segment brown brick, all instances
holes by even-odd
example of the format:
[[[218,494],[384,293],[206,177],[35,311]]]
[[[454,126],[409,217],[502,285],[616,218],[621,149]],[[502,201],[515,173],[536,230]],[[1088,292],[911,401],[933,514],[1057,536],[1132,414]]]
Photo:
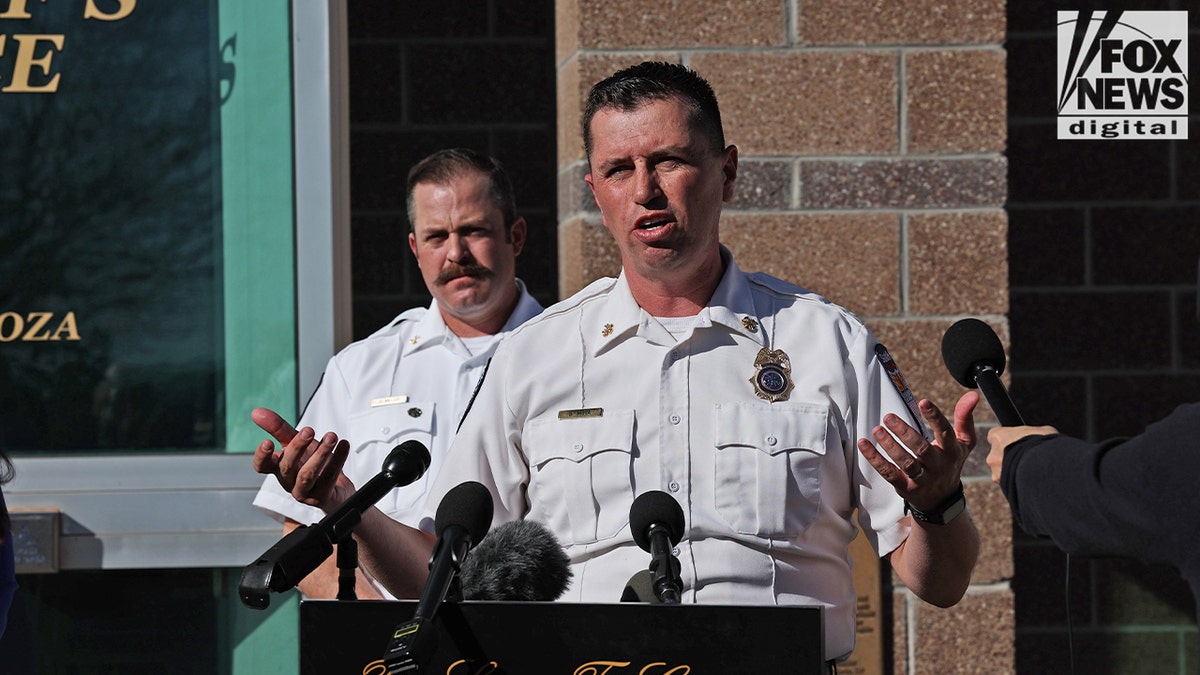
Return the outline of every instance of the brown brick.
[[[751,155],[844,154],[894,154],[898,149],[897,58],[895,53],[865,52],[702,53],[692,57],[691,65],[713,85],[721,105],[727,141],[737,145],[742,153]]]
[[[1008,308],[1007,219],[1004,210],[957,213],[922,213],[909,216],[907,224],[908,248],[909,312],[922,315],[943,314],[1005,314]]]
[[[989,480],[968,480],[963,483],[970,510],[981,538],[980,555],[972,576],[972,584],[989,584],[1011,579],[1013,575],[1012,540],[1012,524],[1011,511],[1007,500],[998,486]],[[986,441],[981,440],[981,447],[977,447],[976,453],[981,454],[986,450]]]
[[[625,0],[615,12],[613,4],[604,0],[578,0],[577,41],[581,49],[619,49],[781,46],[785,41],[786,11],[784,3],[764,3],[759,0],[672,0],[666,3],[654,0]]]
[[[555,62],[557,66],[562,66],[574,55],[580,50],[579,34],[580,28],[580,0],[555,0],[554,4],[555,24]]]
[[[1007,126],[1006,105],[1005,52],[997,49],[986,50],[915,52],[905,55],[905,100],[907,124],[907,151],[911,153],[980,152],[1004,152]]]
[[[913,674],[918,675],[976,674],[987,675],[1015,672],[1015,656],[1012,638],[1015,626],[1013,594],[1007,590],[969,592],[954,608],[942,609],[922,604],[916,607],[917,619]]]
[[[801,2],[799,20],[801,42],[807,45],[845,45],[999,43],[1005,39],[1006,16],[1004,0],[968,0],[952,3],[929,0],[898,1],[894,0],[823,0],[816,2]]]
[[[1006,161],[1000,157],[993,159],[864,160],[842,161],[818,160],[801,162],[801,208],[810,209],[833,208],[943,208],[997,206],[1004,204],[1006,197]]]
[[[898,675],[905,675],[908,671],[907,667],[908,661],[908,634],[909,626],[907,618],[908,594],[906,590],[901,589],[893,592],[893,674]]]
[[[791,162],[772,160],[750,160],[740,157],[738,164],[738,174],[733,199],[727,208],[741,210],[786,210],[791,206],[792,196],[793,166]]]
[[[899,223],[896,214],[859,214],[724,215],[722,225],[722,240],[734,253],[739,266],[748,271],[763,271],[819,293],[860,315],[895,315],[899,310],[898,273]]]
[[[953,321],[946,319],[930,319],[926,320],[903,318],[899,319],[873,319],[866,322],[878,338],[888,349],[905,376],[917,399],[927,398],[934,402],[949,418],[959,398],[968,391],[955,381],[947,371],[941,356],[941,345],[942,337]],[[994,417],[986,404],[981,403],[976,410],[975,418],[978,424],[994,422]],[[992,322],[1003,343],[1006,339],[1007,329],[1002,322]]]
[[[596,279],[602,277],[619,275],[621,268],[620,253],[613,238],[598,220],[580,217],[562,223],[559,227],[559,298],[568,297]]]

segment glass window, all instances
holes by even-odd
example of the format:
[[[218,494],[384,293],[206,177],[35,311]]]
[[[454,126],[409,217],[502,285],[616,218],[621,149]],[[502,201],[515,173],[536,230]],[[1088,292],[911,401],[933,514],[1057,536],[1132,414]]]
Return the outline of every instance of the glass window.
[[[287,7],[278,3],[220,3],[215,0],[42,2],[11,0],[0,2],[0,113],[7,139],[0,146],[0,251],[0,446],[12,453],[213,450],[249,450],[248,404],[279,406],[284,414],[294,411],[295,379],[290,54]]]

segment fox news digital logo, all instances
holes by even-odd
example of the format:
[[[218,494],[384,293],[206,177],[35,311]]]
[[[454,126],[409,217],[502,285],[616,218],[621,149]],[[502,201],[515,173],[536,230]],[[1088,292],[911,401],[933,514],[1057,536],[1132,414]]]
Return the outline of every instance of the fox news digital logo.
[[[1187,11],[1059,11],[1057,28],[1058,118],[1057,139],[1186,139],[1188,106]]]

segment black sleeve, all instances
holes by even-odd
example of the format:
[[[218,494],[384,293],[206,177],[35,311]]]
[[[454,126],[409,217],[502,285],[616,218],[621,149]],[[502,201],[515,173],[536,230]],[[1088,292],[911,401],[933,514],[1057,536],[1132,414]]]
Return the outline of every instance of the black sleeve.
[[[1064,551],[1088,555],[1130,557],[1147,562],[1163,562],[1180,566],[1180,551],[1193,550],[1196,535],[1200,532],[1195,484],[1200,465],[1200,450],[1193,441],[1200,426],[1200,404],[1187,404],[1133,438],[1091,443],[1063,435],[1029,437],[1013,444],[1005,453],[1000,484],[1012,507],[1015,521],[1028,533],[1050,537]]]

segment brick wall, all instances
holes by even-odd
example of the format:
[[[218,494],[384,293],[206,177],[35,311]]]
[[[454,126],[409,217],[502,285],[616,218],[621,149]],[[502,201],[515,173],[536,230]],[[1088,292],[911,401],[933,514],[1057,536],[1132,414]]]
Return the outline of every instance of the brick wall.
[[[1196,309],[1197,258],[1200,253],[1200,182],[1200,131],[1193,116],[1189,141],[1058,141],[1055,137],[1055,11],[1060,8],[1035,0],[1010,0],[1008,13],[1010,202],[1009,206],[1011,371],[1013,396],[1028,422],[1053,424],[1065,432],[1093,440],[1133,434],[1180,403],[1200,399],[1200,326]],[[1189,590],[1173,571],[1124,561],[1072,559],[1069,602],[1077,673],[1192,673],[1197,671],[1195,612]],[[1067,630],[1066,557],[1049,543],[1018,534],[1014,546],[1018,672],[1067,672],[1070,664]],[[1094,9],[1191,9],[1190,64],[1196,65],[1198,13],[1194,3],[1157,1],[1122,3],[1110,1],[1078,3]]]
[[[579,135],[580,106],[590,84],[620,68],[649,58],[687,63],[711,81],[721,103],[727,138],[741,149],[737,197],[723,216],[722,237],[745,269],[766,271],[812,289],[857,312],[888,345],[918,392],[950,406],[962,391],[941,366],[939,347],[942,332],[961,315],[983,316],[1007,337],[1006,194],[1005,6],[1000,0],[970,0],[960,3],[836,0],[824,2],[729,0],[664,3],[638,0],[617,4],[592,0],[561,0],[557,4],[558,127],[560,288],[564,296],[598,276],[617,274],[620,260],[582,181],[586,168]],[[946,611],[923,604],[901,587],[890,588],[893,646],[884,663],[894,673],[1000,673],[1014,670],[1011,529],[1006,502],[989,480],[981,450],[967,466],[968,499],[983,536],[984,550],[969,593],[959,605]]]
[[[431,301],[407,244],[408,223],[405,208],[405,180],[409,167],[428,153],[447,147],[465,146],[494,155],[504,163],[512,176],[519,212],[529,224],[528,242],[518,261],[518,274],[543,304],[557,299],[555,215],[555,135],[552,0],[412,0],[404,2],[358,1],[348,4],[350,90],[353,328],[354,340],[364,337],[407,308],[426,305]]]

